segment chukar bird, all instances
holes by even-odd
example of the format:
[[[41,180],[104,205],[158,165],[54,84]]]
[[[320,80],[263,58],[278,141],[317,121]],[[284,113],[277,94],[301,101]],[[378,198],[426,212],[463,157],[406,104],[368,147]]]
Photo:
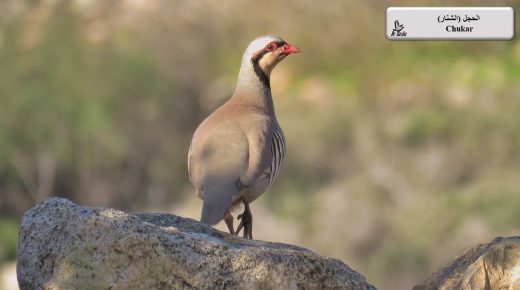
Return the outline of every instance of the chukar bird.
[[[194,133],[188,155],[188,165],[189,177],[203,202],[201,221],[212,226],[224,219],[231,234],[237,235],[244,228],[243,236],[252,240],[252,217],[249,204],[259,197],[274,181],[283,159],[285,150],[284,135],[276,119],[270,86],[270,74],[273,68],[289,54],[300,52],[298,48],[275,36],[263,36],[252,41],[244,53],[235,91],[231,98],[202,122]],[[240,223],[235,232],[233,225],[233,217],[230,210],[241,203],[245,204],[244,212],[238,216]]]

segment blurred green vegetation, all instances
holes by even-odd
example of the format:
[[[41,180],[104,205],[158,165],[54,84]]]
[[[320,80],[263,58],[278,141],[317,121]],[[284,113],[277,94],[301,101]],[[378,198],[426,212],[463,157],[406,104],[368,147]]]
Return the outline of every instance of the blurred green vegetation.
[[[0,262],[7,261],[15,259],[16,255],[17,244],[18,228],[18,223],[11,219],[0,218]]]
[[[199,122],[228,98],[232,92],[244,47],[256,36],[274,32],[302,48],[303,53],[285,60],[273,73],[272,85],[278,118],[286,134],[288,150],[284,166],[272,188],[256,204],[265,205],[277,219],[286,222],[299,233],[292,242],[340,259],[366,275],[367,279],[383,289],[407,289],[469,247],[503,235],[517,235],[520,228],[520,113],[520,46],[517,41],[489,42],[388,42],[384,37],[384,15],[387,5],[414,5],[415,1],[330,1],[317,7],[313,1],[225,1],[218,4],[208,1],[23,1],[0,1],[0,215],[0,261],[14,258],[17,230],[13,220],[19,221],[23,212],[48,196],[59,195],[85,205],[114,207],[130,210],[165,210],[195,198],[187,178],[186,156],[191,136]],[[487,5],[487,1],[462,1],[461,5]],[[493,4],[519,7],[515,1],[497,1]],[[420,5],[447,5],[442,1],[426,1]]]

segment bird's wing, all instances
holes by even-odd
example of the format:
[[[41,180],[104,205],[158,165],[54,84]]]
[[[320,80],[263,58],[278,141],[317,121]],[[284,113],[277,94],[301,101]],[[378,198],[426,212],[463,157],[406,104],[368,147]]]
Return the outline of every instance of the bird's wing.
[[[275,119],[263,123],[259,121],[256,126],[257,130],[256,132],[250,129],[246,131],[251,133],[247,135],[249,147],[248,168],[245,175],[244,174],[241,178],[242,183],[247,186],[252,185],[263,178],[268,178],[268,185],[271,185],[275,178],[282,163],[285,152],[285,140],[283,132]]]
[[[285,153],[285,138],[283,132],[277,122],[275,126],[271,143],[271,161],[269,179],[269,186],[272,184],[276,177],[279,169],[283,161]]]
[[[242,184],[246,186],[251,186],[264,176],[271,164],[272,155],[271,150],[271,144],[274,132],[270,119],[264,115],[255,115],[257,116],[249,115],[247,122],[241,122],[248,141],[248,165],[247,169],[241,177]]]

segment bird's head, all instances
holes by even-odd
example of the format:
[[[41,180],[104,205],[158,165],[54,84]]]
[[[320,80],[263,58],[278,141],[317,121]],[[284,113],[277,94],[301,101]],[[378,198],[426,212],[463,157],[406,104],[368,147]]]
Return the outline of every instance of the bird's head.
[[[254,67],[256,66],[267,76],[269,76],[273,68],[282,60],[290,54],[300,52],[300,49],[295,46],[288,43],[279,37],[271,35],[263,36],[257,38],[250,43],[245,52],[243,58],[243,63],[250,62]]]

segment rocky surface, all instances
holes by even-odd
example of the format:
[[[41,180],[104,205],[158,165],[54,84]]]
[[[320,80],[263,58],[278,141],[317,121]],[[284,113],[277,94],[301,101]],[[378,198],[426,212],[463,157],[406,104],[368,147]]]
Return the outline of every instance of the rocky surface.
[[[498,238],[487,244],[481,244],[467,251],[448,265],[429,277],[428,279],[421,284],[413,288],[414,290],[439,289],[520,289],[520,237],[510,237],[506,238]]]
[[[20,289],[375,289],[364,277],[340,261],[320,256],[304,248],[283,244],[246,240],[213,229],[196,221],[171,215],[152,213],[130,214],[111,209],[80,207],[65,199],[52,198],[31,209],[24,215],[20,230],[17,263],[17,276]]]

